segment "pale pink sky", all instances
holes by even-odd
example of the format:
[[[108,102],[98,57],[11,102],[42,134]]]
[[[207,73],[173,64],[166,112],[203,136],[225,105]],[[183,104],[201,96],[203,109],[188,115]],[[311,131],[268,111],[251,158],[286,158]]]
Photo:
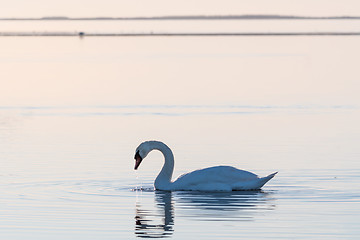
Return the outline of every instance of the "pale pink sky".
[[[360,1],[358,0],[294,0],[247,0],[243,1],[235,0],[223,0],[219,1],[199,0],[187,0],[183,1],[163,0],[63,0],[59,1],[39,0],[6,0],[1,2],[0,17],[31,17],[54,16],[68,16],[72,17],[93,16],[142,16],[165,15],[204,14],[281,14],[322,16],[327,15],[360,15]]]

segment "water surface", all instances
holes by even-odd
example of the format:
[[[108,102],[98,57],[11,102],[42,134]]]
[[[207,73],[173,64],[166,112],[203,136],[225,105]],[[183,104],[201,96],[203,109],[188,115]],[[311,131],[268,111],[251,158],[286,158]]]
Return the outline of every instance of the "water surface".
[[[41,38],[13,37],[1,38],[0,75],[0,187],[2,194],[0,200],[1,239],[131,239],[151,237],[181,239],[355,239],[359,237],[360,181],[359,144],[360,128],[358,66],[359,58],[358,37],[308,37],[162,38]],[[171,147],[175,155],[175,177],[192,170],[217,165],[231,165],[264,176],[276,171],[280,172],[261,191],[221,193],[179,192],[158,192],[153,190],[152,183],[162,165],[162,155],[155,151],[147,157],[137,172],[133,171],[135,149],[140,142],[151,139],[162,140]]]

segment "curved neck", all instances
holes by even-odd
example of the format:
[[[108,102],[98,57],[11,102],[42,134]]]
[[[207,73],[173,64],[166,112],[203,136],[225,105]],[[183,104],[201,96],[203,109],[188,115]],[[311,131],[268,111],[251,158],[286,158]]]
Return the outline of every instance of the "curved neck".
[[[150,142],[152,150],[159,150],[164,155],[165,161],[163,166],[154,183],[156,189],[164,190],[168,190],[167,189],[171,183],[172,173],[173,175],[174,163],[174,157],[172,152],[170,148],[165,144],[161,142],[153,141]]]

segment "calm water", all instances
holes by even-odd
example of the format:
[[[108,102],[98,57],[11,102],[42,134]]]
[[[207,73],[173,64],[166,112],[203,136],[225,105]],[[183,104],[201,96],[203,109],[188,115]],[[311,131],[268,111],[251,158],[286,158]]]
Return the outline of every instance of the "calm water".
[[[0,38],[0,83],[0,191],[0,238],[5,239],[126,239],[146,238],[203,239],[355,239],[360,237],[358,225],[360,221],[360,133],[359,56],[358,37],[231,37],[203,38],[199,37],[145,38],[18,38],[12,37]],[[156,192],[152,190],[152,182],[162,165],[162,155],[157,152],[150,153],[137,172],[133,171],[133,153],[139,143],[151,139],[163,140],[172,148],[175,155],[175,176],[195,169],[217,165],[231,165],[264,176],[275,171],[280,171],[261,191],[222,193],[177,192]]]

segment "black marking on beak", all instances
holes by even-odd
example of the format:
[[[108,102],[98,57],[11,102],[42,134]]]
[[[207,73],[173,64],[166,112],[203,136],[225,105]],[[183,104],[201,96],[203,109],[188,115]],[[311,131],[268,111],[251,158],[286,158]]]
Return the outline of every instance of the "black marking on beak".
[[[143,159],[142,158],[139,153],[139,151],[137,151],[134,158],[135,160],[135,165],[134,170],[138,170],[137,169],[141,163]]]

